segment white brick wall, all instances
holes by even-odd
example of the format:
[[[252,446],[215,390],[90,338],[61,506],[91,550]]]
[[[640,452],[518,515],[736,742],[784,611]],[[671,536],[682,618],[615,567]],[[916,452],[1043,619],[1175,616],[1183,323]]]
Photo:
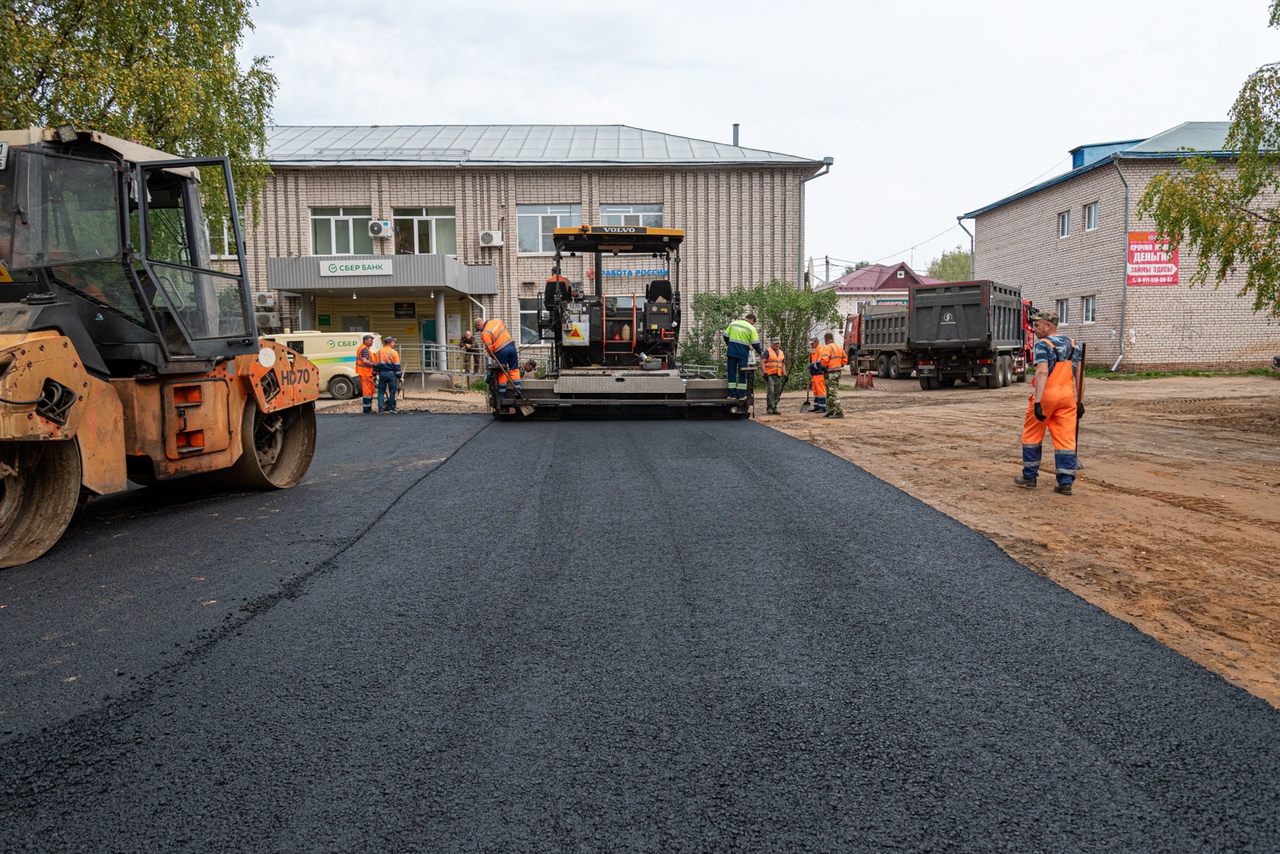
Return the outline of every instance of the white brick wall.
[[[1037,308],[1053,309],[1057,300],[1070,299],[1070,321],[1059,330],[1087,343],[1090,364],[1112,364],[1120,355],[1120,335],[1125,335],[1123,368],[1185,367],[1238,368],[1270,364],[1273,356],[1280,355],[1280,323],[1252,311],[1252,297],[1237,297],[1244,276],[1234,277],[1215,290],[1211,284],[1191,289],[1189,282],[1198,260],[1185,246],[1180,250],[1180,274],[1177,286],[1130,286],[1124,306],[1128,231],[1155,229],[1151,220],[1137,217],[1137,205],[1151,177],[1176,165],[1171,161],[1121,160],[1129,191],[1129,223],[1126,231],[1124,185],[1114,165],[1105,165],[976,217],[975,236],[975,277],[1020,286]],[[1093,324],[1081,323],[1081,297],[1096,295],[1097,319]],[[1097,201],[1099,206],[1097,231],[1085,232],[1084,205]],[[1058,238],[1058,213],[1071,211],[1071,235]]]

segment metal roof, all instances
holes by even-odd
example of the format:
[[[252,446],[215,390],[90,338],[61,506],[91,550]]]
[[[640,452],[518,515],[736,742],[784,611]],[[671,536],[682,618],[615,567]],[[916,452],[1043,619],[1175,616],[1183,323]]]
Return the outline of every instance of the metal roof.
[[[970,219],[1088,172],[1111,164],[1114,159],[1140,158],[1171,159],[1187,156],[1187,149],[1214,157],[1232,157],[1236,154],[1224,149],[1230,122],[1187,122],[1148,138],[1114,151],[1111,156],[1089,162],[1068,172],[973,211],[961,215],[959,219]],[[1079,146],[1071,152],[1074,153],[1090,146]]]
[[[823,161],[679,136],[622,125],[461,125],[375,126],[276,126],[269,128],[265,160],[272,166],[652,166],[694,165],[701,166],[750,165],[821,166]]]

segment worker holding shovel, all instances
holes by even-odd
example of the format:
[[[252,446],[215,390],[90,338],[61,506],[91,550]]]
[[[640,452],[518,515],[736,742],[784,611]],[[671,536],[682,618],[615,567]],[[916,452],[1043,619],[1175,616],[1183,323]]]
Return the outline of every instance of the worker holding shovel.
[[[513,386],[517,397],[521,397],[522,387],[518,351],[503,321],[497,318],[486,321],[482,318],[477,317],[474,322],[475,329],[479,332],[483,346],[497,364],[497,388],[499,398],[506,397],[509,379]]]
[[[825,413],[827,400],[826,379],[826,371],[821,358],[822,354],[818,338],[812,338],[810,344],[811,348],[809,366],[813,396],[813,405],[812,412],[817,413]]]

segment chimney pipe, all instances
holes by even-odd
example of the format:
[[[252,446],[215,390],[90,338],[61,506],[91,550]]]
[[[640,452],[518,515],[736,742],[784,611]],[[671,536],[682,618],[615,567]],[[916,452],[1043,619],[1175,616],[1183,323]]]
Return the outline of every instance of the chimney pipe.
[[[739,145],[739,123],[733,123],[733,144],[735,147]]]

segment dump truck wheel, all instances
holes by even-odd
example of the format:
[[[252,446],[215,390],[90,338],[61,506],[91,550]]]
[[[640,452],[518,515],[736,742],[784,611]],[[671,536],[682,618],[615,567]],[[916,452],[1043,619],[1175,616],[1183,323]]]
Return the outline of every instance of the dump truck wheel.
[[[81,469],[79,452],[75,441],[31,442],[0,442],[0,567],[17,566],[38,558],[51,548],[65,531],[76,509],[81,487]]]
[[[300,481],[307,471],[314,454],[317,433],[314,401],[272,413],[262,413],[252,400],[246,404],[242,422],[242,455],[228,473],[228,480],[236,486],[261,489],[288,488]]]

